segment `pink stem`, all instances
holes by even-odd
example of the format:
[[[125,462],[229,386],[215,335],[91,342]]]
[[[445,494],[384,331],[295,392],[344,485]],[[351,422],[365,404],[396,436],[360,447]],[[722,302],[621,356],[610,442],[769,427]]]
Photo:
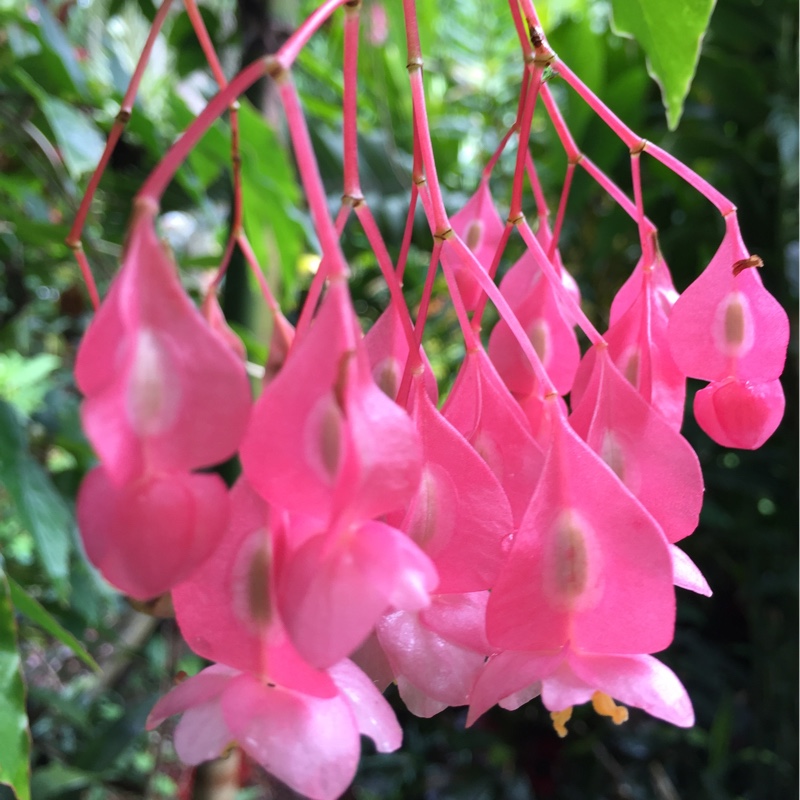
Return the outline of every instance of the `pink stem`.
[[[640,153],[631,153],[631,167],[632,179],[636,209],[636,219],[644,263],[646,265],[652,264],[654,260],[653,241],[652,234],[647,230],[646,221],[641,183],[641,172]]]
[[[577,323],[594,345],[605,343],[603,338],[582,310],[573,296],[563,284],[559,275],[530,228],[526,220],[522,218],[517,222],[517,227],[527,246],[532,250],[537,262],[545,276],[557,294],[560,302],[568,309],[575,324]]]
[[[724,217],[735,211],[736,207],[733,203],[690,168],[661,148],[648,141],[644,143],[644,150],[671,170],[694,188],[710,201]]]
[[[528,65],[527,69],[532,71],[520,121],[517,157],[512,188],[512,198],[509,213],[509,219],[513,222],[522,215],[522,199],[525,168],[529,147],[530,133],[533,116],[541,82],[542,66],[534,63],[532,68]]]
[[[552,260],[555,253],[563,224],[569,195],[575,170],[575,162],[571,161],[568,163],[558,209],[556,219],[552,233],[551,241],[547,254],[548,260]]]
[[[583,99],[602,120],[610,127],[626,146],[633,150],[640,148],[643,140],[638,136],[627,126],[606,106],[599,99],[577,76],[565,63],[559,60],[556,68],[558,73]]]
[[[343,98],[343,151],[344,195],[356,200],[362,197],[360,185],[358,164],[357,121],[357,92],[359,25],[360,21],[359,6],[347,6],[345,10],[344,37]]]

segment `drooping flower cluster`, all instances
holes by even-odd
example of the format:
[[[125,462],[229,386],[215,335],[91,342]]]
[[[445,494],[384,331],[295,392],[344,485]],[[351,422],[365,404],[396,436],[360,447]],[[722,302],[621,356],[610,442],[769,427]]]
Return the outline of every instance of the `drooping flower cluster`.
[[[182,289],[176,270],[156,234],[154,198],[214,114],[199,117],[142,191],[120,271],[82,342],[76,369],[84,427],[101,461],[82,485],[76,512],[88,556],[110,583],[138,600],[170,592],[178,624],[190,648],[215,664],[180,684],[154,707],[150,725],[182,712],[174,739],[179,756],[190,765],[214,757],[234,743],[295,790],[321,800],[341,796],[355,774],[363,733],[384,753],[400,746],[401,730],[381,692],[393,680],[411,712],[428,717],[449,706],[468,706],[468,725],[495,704],[513,709],[539,695],[562,736],[574,705],[591,701],[597,712],[622,723],[629,704],[682,727],[694,724],[691,702],[677,677],[653,656],[671,643],[675,623],[675,585],[710,595],[703,575],[676,544],[696,529],[704,490],[698,459],[681,433],[687,375],[711,381],[694,400],[697,422],[722,445],[757,448],[775,429],[784,410],[779,378],[789,337],[786,315],[764,288],[738,233],[735,211],[699,179],[688,177],[724,214],[728,232],[710,266],[679,298],[642,206],[637,159],[648,147],[631,148],[635,203],[576,151],[541,74],[556,58],[538,33],[531,3],[512,4],[525,62],[517,122],[518,156],[508,221],[503,224],[488,185],[491,163],[473,198],[450,219],[445,212],[428,133],[418,43],[409,37],[409,62],[417,144],[409,218],[421,202],[434,236],[430,275],[442,265],[464,337],[467,354],[443,406],[422,345],[425,311],[413,321],[399,288],[409,242],[394,265],[359,189],[354,102],[359,7],[347,4],[345,25],[344,206],[334,227],[288,69],[302,44],[341,2],[332,1],[302,26],[277,55],[241,74],[211,104],[217,113],[263,73],[276,79],[322,253],[321,266],[295,332],[268,295],[276,326],[261,392],[253,404],[240,343],[227,327],[212,290],[199,312]],[[613,302],[608,332],[601,335],[581,312],[578,288],[562,263],[557,244],[572,171],[552,230],[527,143],[534,103],[541,95],[570,156],[570,171],[579,163],[633,216],[642,236],[642,259]],[[364,337],[353,309],[337,233],[350,213],[356,216],[385,275],[393,301]],[[496,286],[495,276],[514,226],[528,248]],[[238,453],[243,472],[230,490],[208,469]],[[535,234],[519,209],[526,174],[540,210]],[[487,298],[501,318],[484,344],[477,332]],[[592,346],[581,356],[575,327],[583,327]],[[584,97],[587,90],[559,61],[560,72]],[[610,119],[604,105],[589,95],[594,111]]]

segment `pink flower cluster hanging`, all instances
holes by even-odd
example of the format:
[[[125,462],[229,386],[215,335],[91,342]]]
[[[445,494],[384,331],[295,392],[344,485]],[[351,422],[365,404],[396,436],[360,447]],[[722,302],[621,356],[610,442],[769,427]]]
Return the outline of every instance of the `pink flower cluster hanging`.
[[[694,399],[695,418],[712,439],[728,447],[758,448],[780,423],[784,402],[779,380],[788,342],[788,317],[760,283],[759,262],[742,243],[734,206],[690,170],[625,127],[548,48],[530,0],[510,3],[524,62],[517,118],[470,200],[449,218],[440,191],[426,113],[413,0],[405,0],[416,155],[407,230],[397,263],[393,263],[359,186],[356,109],[359,3],[327,0],[275,54],[250,66],[227,85],[212,50],[206,50],[222,90],[170,151],[140,192],[121,268],[81,343],[76,366],[83,425],[100,461],[81,486],[76,513],[88,557],[112,585],[140,601],[170,592],[180,631],[193,651],[215,664],[181,683],[155,705],[149,725],[182,713],[175,735],[176,752],[189,765],[213,758],[235,743],[276,777],[312,799],[340,797],[356,774],[362,733],[383,753],[400,747],[401,730],[381,691],[393,681],[411,712],[428,717],[450,706],[468,706],[468,725],[496,704],[511,710],[539,695],[562,736],[574,706],[591,701],[597,713],[622,723],[630,705],[682,727],[694,724],[692,705],[678,678],[654,656],[673,641],[677,586],[708,595],[710,587],[678,544],[697,527],[704,488],[698,458],[681,434],[687,376],[710,382]],[[200,310],[191,302],[156,231],[158,198],[193,144],[245,88],[266,74],[276,82],[321,251],[321,264],[296,331],[280,312],[238,224],[218,276]],[[558,243],[574,169],[583,168],[632,217],[640,233],[642,258],[612,303],[609,330],[601,335],[581,311],[579,290],[560,258]],[[331,219],[290,67],[310,37],[339,6],[344,6],[344,201],[336,223]],[[659,159],[707,197],[725,219],[726,235],[707,269],[679,297],[643,206],[639,165],[643,153]],[[225,323],[214,292],[237,243],[253,266],[276,322],[263,384],[253,400],[240,343]],[[632,200],[578,150],[543,77],[553,68],[631,148]],[[433,275],[441,264],[467,349],[455,383],[441,407],[422,341]],[[388,282],[392,303],[365,336],[353,309],[339,237],[349,215],[355,215]],[[570,163],[553,227],[527,143],[537,100],[542,99]],[[400,290],[416,205],[422,205],[434,238],[426,293],[414,320]],[[488,185],[493,165],[514,134],[518,143],[511,203],[496,203]],[[494,280],[514,228],[527,248],[498,284]],[[243,471],[231,490],[209,469],[237,453]],[[484,344],[478,332],[487,300],[501,317]],[[535,232],[521,211],[527,181],[539,209]],[[202,42],[209,43],[193,1],[185,3]],[[575,328],[582,328],[592,345],[581,355]]]

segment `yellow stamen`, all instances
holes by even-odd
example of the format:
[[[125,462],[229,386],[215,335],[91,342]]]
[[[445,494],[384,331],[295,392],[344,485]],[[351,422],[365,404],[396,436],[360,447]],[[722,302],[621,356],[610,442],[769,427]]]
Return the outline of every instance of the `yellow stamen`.
[[[554,728],[559,737],[563,738],[567,736],[568,731],[565,724],[570,720],[574,708],[570,706],[558,712],[550,712],[550,714]]]
[[[596,713],[602,716],[610,717],[617,726],[628,720],[628,711],[626,707],[620,705],[616,705],[613,699],[608,695],[602,692],[595,691],[592,697],[592,704]]]

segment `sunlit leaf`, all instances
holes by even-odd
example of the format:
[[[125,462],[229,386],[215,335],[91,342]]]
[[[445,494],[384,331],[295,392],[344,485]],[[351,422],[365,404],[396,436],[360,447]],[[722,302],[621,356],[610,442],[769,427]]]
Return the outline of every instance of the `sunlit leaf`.
[[[679,3],[672,0],[612,0],[615,30],[621,35],[630,36],[636,39],[645,51],[649,73],[660,84],[670,129],[676,128],[682,114],[684,102],[694,76],[703,38],[708,26],[715,0],[683,0]]]

